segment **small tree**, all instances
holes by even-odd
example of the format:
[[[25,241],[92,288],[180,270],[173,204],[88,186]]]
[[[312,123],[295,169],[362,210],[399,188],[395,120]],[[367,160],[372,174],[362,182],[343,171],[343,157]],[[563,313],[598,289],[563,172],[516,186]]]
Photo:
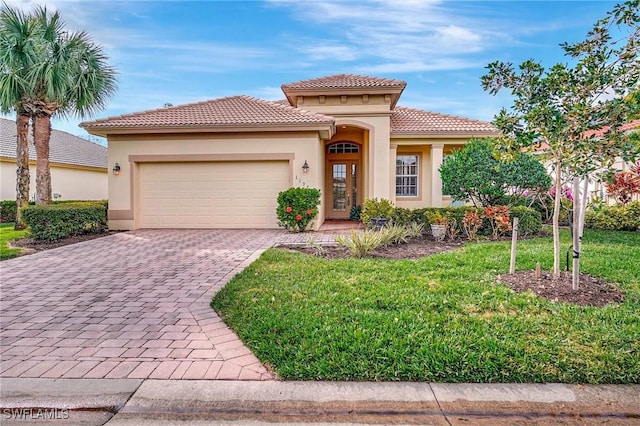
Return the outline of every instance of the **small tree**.
[[[293,187],[279,193],[277,201],[278,205],[276,211],[279,225],[285,228],[293,231],[302,232],[306,230],[310,222],[317,216],[320,203],[320,190],[313,188]]]
[[[443,185],[443,192],[451,195],[453,199],[461,201],[472,201],[475,206],[485,206],[501,204],[504,197],[508,192],[513,194],[520,195],[528,191],[536,192],[548,189],[550,183],[550,179],[542,164],[535,157],[523,153],[519,153],[509,160],[498,159],[494,154],[491,139],[472,139],[464,148],[447,157],[440,169]]]
[[[639,20],[640,0],[631,0],[613,7],[606,17],[596,22],[584,41],[573,44],[566,43],[560,44],[566,54],[573,61],[572,65],[559,63],[547,69],[533,60],[526,61],[516,70],[511,63],[495,62],[487,65],[488,73],[482,77],[483,88],[494,95],[504,88],[509,89],[514,99],[510,112],[504,109],[495,117],[495,125],[502,130],[504,137],[499,139],[499,146],[506,152],[519,152],[526,148],[542,151],[553,165],[555,174],[555,193],[553,223],[554,255],[554,277],[560,276],[559,216],[562,180],[563,173],[574,180],[574,239],[573,288],[578,289],[580,244],[589,175],[599,169],[609,168],[618,157],[626,161],[638,156],[638,145],[621,129],[637,112],[633,98],[639,87],[640,65],[638,58],[640,31],[638,25]],[[580,180],[583,180],[583,188],[580,192]]]

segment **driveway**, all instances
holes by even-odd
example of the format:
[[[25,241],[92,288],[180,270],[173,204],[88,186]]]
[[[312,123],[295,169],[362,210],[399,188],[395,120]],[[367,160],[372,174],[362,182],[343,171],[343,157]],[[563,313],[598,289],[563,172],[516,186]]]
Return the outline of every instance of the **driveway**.
[[[291,234],[277,230],[141,230],[118,234],[0,262],[0,377],[186,379],[273,380],[273,376],[244,345],[209,306],[212,296],[234,276],[253,261],[267,248],[279,242],[305,242],[310,234]],[[318,242],[331,239],[332,234],[314,234]]]

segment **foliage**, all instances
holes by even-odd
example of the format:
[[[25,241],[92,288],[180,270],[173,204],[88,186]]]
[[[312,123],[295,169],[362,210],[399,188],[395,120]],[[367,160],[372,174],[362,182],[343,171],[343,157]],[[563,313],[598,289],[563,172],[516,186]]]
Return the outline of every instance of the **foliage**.
[[[0,260],[4,260],[12,258],[17,256],[21,253],[22,249],[18,248],[10,248],[8,245],[9,242],[25,237],[28,231],[26,230],[13,230],[14,227],[12,223],[4,223],[0,225]]]
[[[306,230],[309,224],[318,215],[318,207],[320,204],[320,189],[312,188],[293,187],[279,193],[277,200],[278,204],[276,212],[279,225],[289,230],[293,231],[302,232]]]
[[[482,224],[482,220],[478,212],[469,210],[465,212],[464,217],[462,221],[464,232],[467,237],[470,241],[476,240],[478,231]]]
[[[360,221],[361,219],[362,206],[360,205],[354,205],[351,207],[349,219],[352,221]]]
[[[542,221],[540,212],[539,212],[534,209],[522,206],[516,206],[511,209],[511,216],[519,218],[518,231],[519,235],[523,236],[536,235],[540,234],[542,230]]]
[[[456,218],[447,216],[446,233],[446,235],[449,240],[450,241],[454,241],[459,233],[460,233],[460,227],[458,226],[458,222]]]
[[[355,230],[352,230],[350,236],[338,235],[335,238],[336,242],[340,245],[348,249],[352,256],[361,258],[370,256],[374,250],[384,244],[385,240],[381,231],[367,230],[359,232]]]
[[[6,200],[4,201],[0,201],[0,223],[14,222],[16,215],[17,204],[15,200]]]
[[[503,134],[498,140],[498,148],[507,154],[516,155],[524,149],[534,149],[549,160],[555,169],[555,186],[557,190],[554,206],[553,228],[554,242],[554,274],[558,276],[560,269],[560,253],[558,221],[562,175],[571,180],[575,178],[584,180],[596,170],[609,169],[617,158],[627,161],[638,156],[640,146],[622,130],[622,126],[632,119],[638,108],[624,98],[637,90],[640,79],[640,63],[638,59],[640,31],[639,20],[640,0],[630,0],[616,6],[588,32],[584,41],[572,44],[564,43],[560,45],[570,60],[547,68],[531,59],[524,62],[516,69],[511,63],[495,62],[487,66],[488,73],[481,78],[483,88],[494,95],[504,89],[508,90],[514,99],[510,110],[502,109],[493,121]],[[583,212],[582,208],[574,208],[577,226]],[[573,243],[579,253],[579,240]]]
[[[637,343],[640,339],[637,316],[640,305],[640,286],[637,263],[640,253],[640,233],[619,233],[587,230],[584,236],[585,246],[593,255],[583,261],[585,272],[616,284],[626,292],[625,302],[601,307],[584,307],[547,300],[528,293],[516,293],[495,281],[494,275],[509,268],[509,242],[470,243],[455,251],[427,257],[417,261],[378,259],[346,259],[330,260],[278,249],[270,249],[244,271],[234,277],[212,300],[212,306],[264,364],[270,365],[282,380],[330,380],[501,383],[640,383],[640,364],[637,360]],[[546,270],[553,265],[550,237],[523,240],[518,246],[518,268],[532,271],[538,261]],[[569,233],[561,231],[563,245],[570,245]]]
[[[607,206],[603,206],[596,210],[587,211],[585,219],[585,226],[591,228],[620,231],[640,231],[640,202],[636,201],[625,205]]]
[[[623,171],[615,173],[612,178],[612,182],[606,184],[607,191],[612,196],[620,203],[624,205],[630,202],[635,194],[640,194],[640,173],[631,170],[627,171]]]
[[[392,224],[385,227],[379,231],[381,233],[383,240],[383,245],[397,244],[401,244],[406,243],[408,239],[411,235],[411,231],[407,227],[394,224]]]
[[[489,220],[492,232],[493,239],[497,239],[499,235],[501,235],[511,230],[510,217],[510,209],[506,206],[489,206],[484,209],[483,214]]]
[[[58,12],[50,13],[45,7],[37,7],[28,15],[4,3],[0,12],[0,62],[4,71],[0,75],[0,110],[4,112],[15,111],[20,118],[33,119],[33,130],[37,159],[37,204],[47,204],[51,203],[51,181],[49,163],[50,119],[54,115],[86,117],[103,108],[116,89],[115,69],[108,65],[108,59],[101,47],[92,41],[88,33],[81,31],[69,31]]]
[[[392,219],[394,212],[394,206],[392,202],[386,199],[380,199],[374,198],[365,200],[362,207],[361,216],[360,216],[362,221],[367,228],[373,227],[371,218],[383,218]]]
[[[416,238],[418,238],[422,236],[424,232],[424,225],[420,223],[412,222],[405,226],[409,234],[409,237]]]
[[[449,216],[445,213],[438,209],[434,209],[436,210],[427,211],[426,215],[429,222],[429,224],[433,224],[438,225],[447,226],[449,221]]]
[[[55,240],[76,235],[104,232],[107,228],[107,208],[104,202],[71,202],[39,206],[30,206],[23,209],[22,213],[24,220],[29,226],[31,236],[36,239],[47,240]]]
[[[550,179],[543,165],[531,155],[519,153],[511,159],[499,159],[494,155],[491,139],[472,139],[462,150],[458,151],[447,157],[440,169],[443,185],[443,192],[451,195],[453,199],[463,201],[472,201],[475,206],[497,205],[507,193],[521,194],[527,191],[538,191],[549,188]]]

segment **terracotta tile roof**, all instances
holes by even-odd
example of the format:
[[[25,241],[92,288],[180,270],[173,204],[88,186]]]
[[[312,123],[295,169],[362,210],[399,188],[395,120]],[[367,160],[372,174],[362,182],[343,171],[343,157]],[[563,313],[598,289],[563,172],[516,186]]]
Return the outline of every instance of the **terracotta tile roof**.
[[[262,100],[247,96],[234,96],[200,102],[106,118],[80,124],[81,127],[94,129],[105,128],[183,127],[187,128],[208,127],[255,127],[263,125],[282,125],[286,126],[305,125],[321,125],[334,123],[332,118],[318,113],[314,113],[278,103]]]
[[[50,161],[54,163],[103,168],[107,168],[107,148],[98,144],[70,134],[66,132],[53,129],[51,134],[50,145]],[[16,126],[15,121],[7,119],[0,118],[0,157],[16,159]],[[31,129],[29,133],[30,148],[29,153],[32,160],[36,159],[34,144]]]
[[[396,107],[393,111],[391,117],[391,133],[475,133],[473,132],[498,134],[499,132],[491,123],[467,118],[404,107]]]
[[[404,89],[406,85],[406,81],[391,79],[349,74],[339,74],[330,76],[306,80],[282,85],[283,91],[289,90],[322,89],[345,89],[368,88],[383,88]]]
[[[625,132],[630,131],[636,129],[640,129],[640,119],[638,119],[630,122],[621,126],[620,130]],[[587,136],[601,137],[609,130],[609,126],[606,126],[601,129],[596,131],[586,132]]]

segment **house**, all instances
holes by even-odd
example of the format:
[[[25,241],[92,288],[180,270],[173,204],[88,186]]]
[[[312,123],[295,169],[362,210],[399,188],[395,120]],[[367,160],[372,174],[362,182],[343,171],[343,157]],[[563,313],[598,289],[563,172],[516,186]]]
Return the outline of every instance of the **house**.
[[[59,130],[52,130],[50,141],[50,165],[52,184],[52,193],[55,200],[82,200],[107,199],[108,191],[107,148],[103,146]],[[16,200],[16,144],[17,138],[15,121],[7,119],[0,118],[0,200]],[[36,184],[36,155],[32,134],[30,130],[29,137],[30,198],[35,200]]]
[[[109,218],[112,229],[161,228],[277,228],[275,212],[277,193],[294,185],[320,188],[323,198],[315,228],[328,219],[347,219],[353,205],[359,205],[367,198],[387,198],[402,207],[444,206],[450,201],[443,196],[439,168],[445,155],[464,144],[472,137],[496,136],[499,132],[487,122],[398,106],[406,82],[400,80],[342,74],[281,85],[286,100],[272,102],[245,96],[235,96],[106,118],[80,124],[91,134],[107,137],[109,142],[109,168],[119,167],[119,175],[109,174]]]

